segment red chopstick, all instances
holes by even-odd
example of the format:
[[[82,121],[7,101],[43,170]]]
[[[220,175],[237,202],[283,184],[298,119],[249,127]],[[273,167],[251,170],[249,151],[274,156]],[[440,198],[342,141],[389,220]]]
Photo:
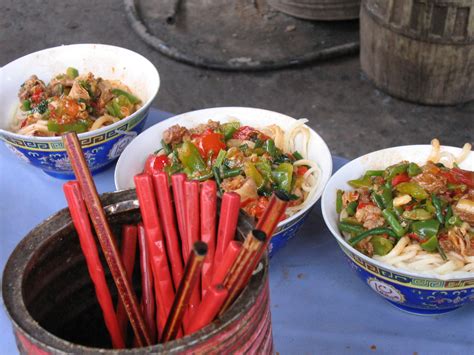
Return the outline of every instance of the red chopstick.
[[[183,173],[179,173],[171,176],[172,188],[178,226],[179,232],[182,240],[185,237],[187,232],[186,228],[186,206],[185,191],[184,184],[186,180],[186,175]],[[183,260],[187,260],[190,250],[185,248],[187,247],[183,240],[182,245],[182,252]]]
[[[79,185],[77,181],[69,181],[63,185],[63,188],[73,222],[78,234],[81,248],[86,260],[90,276],[94,284],[97,298],[103,313],[104,318],[107,329],[111,337],[113,347],[117,349],[125,347],[124,339],[122,335],[114,308],[111,296],[107,284],[103,268],[99,256],[92,232],[90,223],[86,208],[82,196]]]
[[[121,257],[130,284],[133,284],[132,279],[135,261],[136,252],[137,236],[137,227],[134,225],[123,225],[122,230]],[[122,334],[124,339],[127,339],[127,330],[128,318],[123,305],[119,299],[117,302],[117,317]]]
[[[223,257],[228,245],[234,238],[238,220],[240,205],[240,195],[233,192],[225,192],[222,197],[221,207],[219,219],[219,223],[217,235],[217,244],[215,252],[214,263],[218,266],[222,261]]]
[[[207,180],[201,184],[200,200],[201,220],[201,240],[208,244],[208,252],[203,265],[201,281],[202,279],[202,297],[204,297],[205,293],[212,283],[213,264],[216,242],[216,229],[217,207],[217,186],[215,181],[211,180]]]
[[[141,213],[145,229],[145,233],[147,238],[147,244],[154,278],[155,294],[158,312],[158,333],[160,333],[164,326],[172,305],[174,297],[174,290],[173,283],[168,264],[168,260],[160,222],[159,220],[154,191],[152,177],[145,173],[135,175],[134,180]]]
[[[242,248],[242,243],[238,241],[232,240],[229,244],[224,255],[222,262],[214,265],[214,270],[212,280],[212,285],[221,284],[224,282],[224,279],[227,274],[237,258]]]
[[[142,295],[141,306],[147,328],[148,328],[152,342],[155,342],[156,338],[155,309],[155,301],[153,287],[153,276],[150,263],[146,237],[145,233],[145,229],[142,223],[138,223],[138,240],[140,255],[141,282],[142,286]]]
[[[69,132],[62,136],[62,140],[65,147],[74,172],[80,186],[84,200],[105,257],[120,297],[124,305],[139,345],[151,345],[151,341],[132,287],[128,281],[116,244],[116,242],[109,225],[96,188],[86,161],[78,138],[76,132]]]
[[[162,342],[166,342],[175,339],[181,327],[184,314],[191,296],[199,281],[202,265],[207,252],[207,245],[204,243],[199,241],[194,244],[185,267],[185,272],[177,291],[175,299],[174,298],[172,309],[167,320],[161,339]]]
[[[200,237],[200,225],[199,182],[197,181],[185,181],[186,211],[186,227],[187,233],[185,237],[182,237],[183,245],[187,245],[187,249],[191,250],[195,242],[199,241]],[[187,321],[194,313],[199,305],[201,298],[201,292],[200,279],[199,279],[189,301],[189,307],[188,314],[186,317],[185,328],[187,325]],[[188,258],[189,254],[185,256]]]
[[[154,186],[159,208],[159,212],[162,223],[170,265],[174,283],[175,289],[177,289],[182,278],[184,271],[180,244],[175,221],[174,211],[172,203],[171,194],[168,183],[168,175],[164,172],[155,172],[153,175]]]
[[[222,307],[228,296],[228,290],[221,284],[220,284],[209,287],[200,305],[191,320],[186,334],[190,334],[195,332],[199,330],[212,322],[219,312]]]

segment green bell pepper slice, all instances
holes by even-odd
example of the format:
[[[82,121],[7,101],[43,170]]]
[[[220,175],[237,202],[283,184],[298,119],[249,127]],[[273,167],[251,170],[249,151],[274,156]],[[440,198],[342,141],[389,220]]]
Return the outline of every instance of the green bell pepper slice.
[[[429,239],[424,242],[420,244],[421,248],[429,252],[433,252],[438,249],[438,240],[436,235],[429,238]]]
[[[88,129],[88,123],[85,121],[78,121],[73,123],[67,124],[60,124],[54,121],[50,120],[49,120],[47,124],[48,129],[49,131],[58,133],[71,132],[73,131],[77,133],[82,133],[87,131]]]
[[[262,187],[264,185],[265,181],[265,180],[253,163],[247,161],[244,165],[244,172],[246,176],[250,178],[256,183],[257,187],[257,189]]]
[[[31,101],[29,100],[25,100],[22,102],[21,109],[23,111],[30,111],[31,109]]]
[[[66,70],[66,75],[72,79],[74,79],[79,76],[79,73],[77,69],[72,67],[68,67]]]
[[[366,175],[358,179],[348,181],[348,184],[352,187],[354,188],[369,187],[372,185],[372,181],[370,176],[369,176]]]
[[[136,104],[141,102],[141,100],[132,94],[126,91],[119,89],[115,88],[117,89],[112,89],[111,92],[118,97],[122,96],[126,97],[131,104]]]
[[[422,169],[415,163],[409,163],[409,164],[407,168],[407,173],[409,177],[413,177],[422,173]]]
[[[179,159],[185,168],[187,168],[191,173],[191,174],[198,171],[202,171],[206,169],[206,165],[201,156],[197,147],[192,143],[186,140],[182,145],[182,146],[177,149]]]
[[[240,123],[238,122],[229,122],[221,125],[220,128],[221,133],[224,135],[224,138],[226,141],[232,138],[233,135],[238,128],[240,128]]]
[[[265,177],[268,181],[273,181],[272,172],[271,166],[269,162],[265,160],[266,161],[261,161],[256,163],[255,165],[260,174]]]
[[[437,235],[440,225],[439,221],[435,219],[429,219],[431,220],[419,221],[412,223],[411,228],[412,232],[413,232],[419,236],[424,240],[426,240],[432,237]]]
[[[291,191],[292,182],[293,174],[293,165],[285,162],[285,163],[280,164],[277,168],[272,171],[272,177],[273,179],[277,184],[279,188],[280,189],[288,193]]]
[[[384,172],[384,170],[368,170],[365,172],[365,176],[370,176],[368,177],[377,176],[383,176]]]
[[[390,181],[397,175],[401,174],[407,171],[408,165],[410,165],[406,163],[402,163],[400,164],[392,165],[385,169],[384,174],[385,180]]]
[[[427,220],[432,219],[433,215],[429,212],[426,210],[421,208],[417,208],[410,211],[404,211],[402,215],[404,219],[417,220]]]
[[[373,247],[374,253],[375,254],[381,256],[383,256],[389,253],[393,248],[393,244],[390,240],[379,235],[375,235],[370,241]]]
[[[405,182],[398,184],[395,188],[396,190],[402,194],[407,194],[414,198],[418,200],[424,200],[428,198],[429,194],[418,184],[414,182]]]

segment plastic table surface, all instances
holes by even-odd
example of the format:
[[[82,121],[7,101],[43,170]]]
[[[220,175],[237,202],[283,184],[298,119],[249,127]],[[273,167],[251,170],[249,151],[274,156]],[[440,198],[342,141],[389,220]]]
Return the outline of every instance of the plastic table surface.
[[[271,261],[270,279],[273,332],[275,352],[282,354],[474,354],[474,306],[470,305],[456,311],[440,316],[415,316],[400,311],[378,296],[358,279],[347,264],[335,240],[325,226],[318,203],[300,232]],[[14,156],[4,145],[0,143],[0,270],[2,271],[10,254],[24,235],[36,225],[58,210],[66,206],[62,191],[63,180],[52,178]],[[9,319],[2,304],[0,311],[0,354],[16,354],[17,350]],[[99,193],[114,191],[113,166],[108,169],[94,176]],[[171,116],[171,114],[152,109],[146,127]],[[335,170],[348,161],[335,156],[334,161]]]

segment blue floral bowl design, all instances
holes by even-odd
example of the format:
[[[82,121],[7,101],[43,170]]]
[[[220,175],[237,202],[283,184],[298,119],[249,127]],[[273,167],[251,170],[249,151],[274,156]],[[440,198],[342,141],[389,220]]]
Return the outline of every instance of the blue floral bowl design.
[[[125,148],[143,129],[152,102],[158,91],[160,83],[159,75],[152,63],[142,56],[129,50],[113,46],[94,44],[79,44],[52,48],[33,53],[13,61],[0,69],[0,139],[6,144],[7,148],[24,161],[43,170],[47,174],[58,178],[69,179],[75,177],[60,137],[36,137],[20,135],[8,130],[18,104],[17,93],[20,86],[30,75],[35,74],[41,79],[47,81],[56,74],[64,71],[69,66],[75,67],[82,73],[91,72],[98,76],[110,79],[119,79],[128,86],[142,99],[143,105],[140,109],[131,115],[113,124],[94,131],[79,134],[84,153],[92,173],[96,173],[104,169],[118,158]]]
[[[322,196],[321,202],[323,217],[327,226],[337,241],[350,267],[355,273],[366,285],[393,305],[404,311],[420,315],[434,315],[449,312],[469,303],[474,303],[474,273],[460,271],[445,275],[404,270],[373,259],[361,253],[348,244],[339,231],[337,225],[339,218],[336,212],[336,190],[350,188],[347,181],[361,176],[368,169],[382,169],[403,160],[412,161],[422,165],[426,161],[431,151],[431,145],[414,145],[390,148],[367,154],[350,162],[337,171],[330,179]],[[461,168],[470,168],[474,162],[474,155],[472,151],[461,165]],[[442,151],[448,151],[458,156],[462,149],[451,147],[442,147]]]

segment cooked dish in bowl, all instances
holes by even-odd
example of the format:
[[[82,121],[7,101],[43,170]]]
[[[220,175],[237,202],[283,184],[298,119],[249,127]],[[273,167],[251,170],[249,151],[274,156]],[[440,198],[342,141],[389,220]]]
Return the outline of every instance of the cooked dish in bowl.
[[[367,170],[361,177],[347,182],[354,189],[337,191],[336,209],[339,216],[338,226],[346,241],[360,252],[377,260],[408,271],[447,274],[459,271],[474,272],[474,172],[462,169],[457,166],[466,158],[472,146],[466,144],[461,154],[457,156],[447,152],[440,153],[439,141],[433,139],[433,151],[424,165],[419,165],[413,162],[403,161],[389,166],[383,170]]]
[[[77,69],[70,67],[65,72],[53,77],[47,85],[34,74],[22,84],[18,93],[19,105],[16,111],[11,131],[28,136],[39,136],[44,137],[57,136],[64,132],[73,131],[80,133],[95,130],[119,121],[137,111],[141,106],[142,101],[136,96],[131,91],[126,85],[119,80],[107,80],[100,77],[96,77],[90,72],[80,75]]]
[[[161,148],[149,156],[145,164],[144,170],[149,172],[165,170],[169,175],[183,171],[192,179],[203,181],[210,179],[216,180],[221,191],[236,191],[241,197],[241,207],[251,216],[260,218],[267,206],[270,197],[275,190],[282,190],[293,199],[286,213],[290,216],[303,209],[312,198],[319,182],[320,171],[316,162],[307,159],[310,134],[309,128],[305,125],[306,120],[297,120],[289,129],[285,130],[275,124],[259,128],[241,124],[237,119],[225,123],[209,120],[208,122],[189,128],[176,124],[166,129],[161,137]],[[296,150],[295,138],[302,139],[301,150]]]

